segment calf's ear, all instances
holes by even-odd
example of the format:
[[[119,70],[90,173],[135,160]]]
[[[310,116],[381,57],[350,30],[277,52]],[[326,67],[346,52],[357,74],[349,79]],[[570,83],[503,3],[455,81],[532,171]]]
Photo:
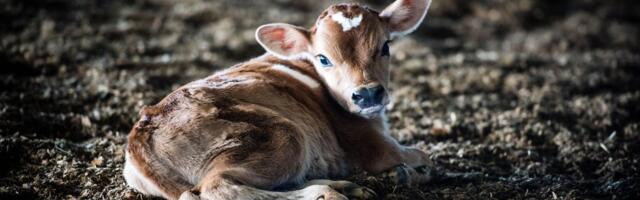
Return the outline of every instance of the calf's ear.
[[[286,59],[301,57],[308,53],[310,49],[310,44],[309,33],[306,29],[288,24],[282,23],[274,23],[260,26],[256,32],[256,38],[259,44],[268,52],[278,57]]]
[[[391,39],[396,38],[410,33],[414,31],[420,24],[425,17],[428,9],[431,3],[431,0],[397,0],[391,4],[384,9],[379,15],[382,19],[387,19],[390,32],[391,32]]]

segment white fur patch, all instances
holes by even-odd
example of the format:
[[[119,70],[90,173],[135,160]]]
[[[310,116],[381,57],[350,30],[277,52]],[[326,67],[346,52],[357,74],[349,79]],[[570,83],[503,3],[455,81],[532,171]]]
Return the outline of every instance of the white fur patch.
[[[163,196],[162,191],[150,180],[135,167],[130,161],[131,158],[127,151],[125,154],[126,161],[125,162],[125,166],[123,171],[123,175],[127,184],[131,187],[140,192],[144,194],[152,195],[157,196]]]
[[[294,192],[299,194],[298,195],[302,196],[302,199],[325,199],[323,198],[319,198],[320,196],[325,195],[332,192],[335,194],[340,195],[339,193],[327,185],[311,185],[309,186]],[[342,196],[345,200],[347,198],[343,196]]]
[[[273,64],[272,69],[280,71],[285,73],[308,86],[313,89],[319,87],[320,84],[317,81],[310,77],[302,73],[280,64]]]
[[[234,76],[233,81],[224,81],[216,82],[210,81],[206,79],[202,79],[189,83],[188,84],[181,87],[181,88],[190,89],[189,92],[194,93],[194,89],[207,88],[226,88],[238,85],[250,84],[256,81],[254,80],[241,77],[235,77]]]
[[[331,16],[331,19],[341,24],[343,32],[349,31],[350,30],[359,26],[362,20],[362,14],[358,15],[357,17],[351,18],[346,18],[343,14],[342,12],[337,12]]]

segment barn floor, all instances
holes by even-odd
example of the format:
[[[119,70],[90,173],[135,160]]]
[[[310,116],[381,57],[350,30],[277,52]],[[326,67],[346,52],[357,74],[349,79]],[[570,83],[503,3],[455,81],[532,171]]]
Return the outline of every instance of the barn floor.
[[[391,48],[393,56],[392,81],[394,99],[388,109],[393,135],[403,143],[421,148],[430,154],[436,168],[450,172],[477,172],[482,176],[471,179],[450,179],[411,188],[395,186],[373,176],[359,174],[347,179],[372,188],[384,199],[636,199],[640,196],[640,45],[639,37],[640,7],[636,1],[552,0],[489,0],[485,1],[439,0],[434,2],[422,27],[409,37],[394,41]],[[0,5],[0,188],[0,199],[148,199],[126,187],[121,173],[123,165],[123,144],[141,106],[156,102],[182,84],[206,76],[219,69],[261,54],[262,50],[253,38],[254,29],[263,23],[282,22],[310,26],[318,14],[330,3],[311,0],[244,1],[98,0],[1,0]],[[385,5],[371,2],[372,7],[380,9]]]

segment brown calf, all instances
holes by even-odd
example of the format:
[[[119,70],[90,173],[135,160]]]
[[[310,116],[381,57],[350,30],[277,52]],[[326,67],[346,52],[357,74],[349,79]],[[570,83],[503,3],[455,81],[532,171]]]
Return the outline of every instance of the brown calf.
[[[384,115],[385,106],[388,102],[389,62],[388,42],[394,38],[412,32],[426,15],[431,0],[398,0],[379,13],[359,4],[343,4],[333,5],[322,13],[310,30],[286,24],[269,24],[259,27],[256,33],[257,41],[268,51],[265,55],[216,73],[206,78],[188,84],[171,93],[156,105],[144,108],[140,113],[141,117],[129,135],[124,173],[128,185],[145,194],[175,199],[344,199],[348,197],[369,198],[376,196],[371,190],[346,181],[330,181],[348,175],[353,168],[358,167],[372,173],[379,173],[390,170],[397,172],[398,181],[414,183],[426,181],[430,178],[428,174],[421,174],[414,169],[427,163],[426,154],[418,150],[402,146],[389,136]]]

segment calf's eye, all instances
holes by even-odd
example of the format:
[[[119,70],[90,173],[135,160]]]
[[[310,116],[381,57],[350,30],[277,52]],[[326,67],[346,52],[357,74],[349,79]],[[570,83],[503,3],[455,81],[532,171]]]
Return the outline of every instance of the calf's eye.
[[[320,55],[317,56],[321,65],[324,67],[329,67],[333,66],[333,65],[329,59],[325,56],[320,54]]]
[[[389,46],[389,41],[388,41],[384,43],[381,50],[381,56],[388,56],[390,55]]]

